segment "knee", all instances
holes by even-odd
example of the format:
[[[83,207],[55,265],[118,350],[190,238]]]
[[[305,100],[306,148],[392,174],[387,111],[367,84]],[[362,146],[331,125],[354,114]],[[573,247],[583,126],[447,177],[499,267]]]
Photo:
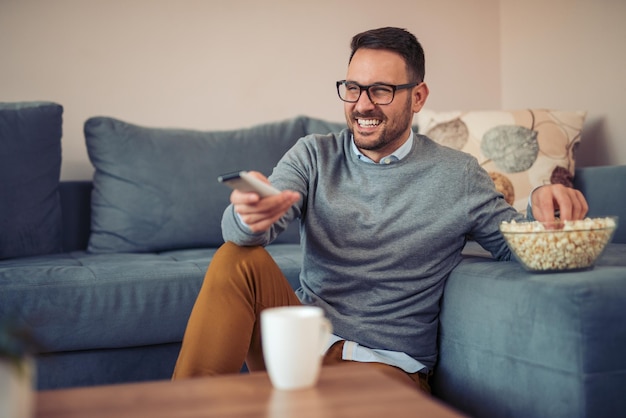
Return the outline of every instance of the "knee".
[[[212,262],[225,262],[232,266],[244,262],[264,262],[271,257],[264,247],[260,246],[241,246],[229,241],[228,241],[219,248],[214,255]]]
[[[220,277],[228,277],[245,275],[246,276],[259,267],[274,263],[273,259],[264,247],[258,246],[240,246],[231,242],[225,242],[217,251],[212,258],[207,275],[210,271],[219,272]]]
[[[254,287],[254,283],[258,278],[259,272],[267,269],[268,263],[275,263],[264,247],[256,246],[249,247],[237,245],[231,242],[226,242],[215,253],[209,265],[204,279],[203,288],[218,289],[221,293],[233,288],[240,289],[242,286],[246,288]]]

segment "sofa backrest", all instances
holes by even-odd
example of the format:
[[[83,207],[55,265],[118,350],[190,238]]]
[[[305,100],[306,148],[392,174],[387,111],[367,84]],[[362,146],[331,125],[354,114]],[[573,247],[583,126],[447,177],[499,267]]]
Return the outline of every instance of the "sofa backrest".
[[[91,181],[86,180],[84,181],[61,181],[59,185],[59,190],[62,212],[62,233],[63,251],[65,252],[86,250],[91,230],[91,196],[93,185]]]
[[[620,221],[612,242],[621,243],[626,243],[626,166],[607,166],[599,167],[577,168],[574,186],[586,196],[590,205],[589,217],[607,216],[618,216]],[[63,217],[63,251],[86,250],[90,232],[91,194],[93,186],[91,181],[62,181],[59,188]]]
[[[626,165],[619,166],[608,166],[577,168],[574,180],[574,187],[582,192],[585,196],[589,204],[589,217],[618,216],[618,226],[613,237],[612,243],[626,243]]]

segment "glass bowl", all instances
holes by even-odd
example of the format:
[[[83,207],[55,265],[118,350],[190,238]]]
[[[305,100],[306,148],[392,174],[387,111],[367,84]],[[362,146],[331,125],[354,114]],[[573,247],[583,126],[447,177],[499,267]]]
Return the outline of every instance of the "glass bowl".
[[[601,218],[588,218],[576,221],[532,222],[503,222],[500,226],[500,230],[510,249],[519,262],[528,270],[534,272],[555,272],[581,270],[593,268],[595,262],[611,239],[617,226],[618,217],[605,217]]]

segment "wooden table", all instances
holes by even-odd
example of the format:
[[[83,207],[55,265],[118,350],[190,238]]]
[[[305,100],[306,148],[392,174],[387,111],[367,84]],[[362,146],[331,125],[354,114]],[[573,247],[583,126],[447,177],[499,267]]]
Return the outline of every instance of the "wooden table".
[[[207,417],[382,417],[417,417],[444,418],[462,416],[435,399],[415,389],[403,385],[373,369],[348,365],[323,367],[318,385],[314,388],[294,391],[282,391],[273,389],[266,373],[256,373],[192,379],[172,382],[167,381],[42,391],[37,394],[36,418],[62,417],[66,418],[125,417],[166,418]]]

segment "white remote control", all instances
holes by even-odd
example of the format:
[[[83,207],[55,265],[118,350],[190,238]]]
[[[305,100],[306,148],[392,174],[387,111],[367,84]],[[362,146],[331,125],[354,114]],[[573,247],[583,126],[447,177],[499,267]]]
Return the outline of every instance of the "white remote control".
[[[280,194],[279,190],[251,175],[246,171],[240,171],[238,172],[230,173],[219,176],[217,180],[232,188],[244,192],[252,192],[257,193],[261,198],[273,195]]]

